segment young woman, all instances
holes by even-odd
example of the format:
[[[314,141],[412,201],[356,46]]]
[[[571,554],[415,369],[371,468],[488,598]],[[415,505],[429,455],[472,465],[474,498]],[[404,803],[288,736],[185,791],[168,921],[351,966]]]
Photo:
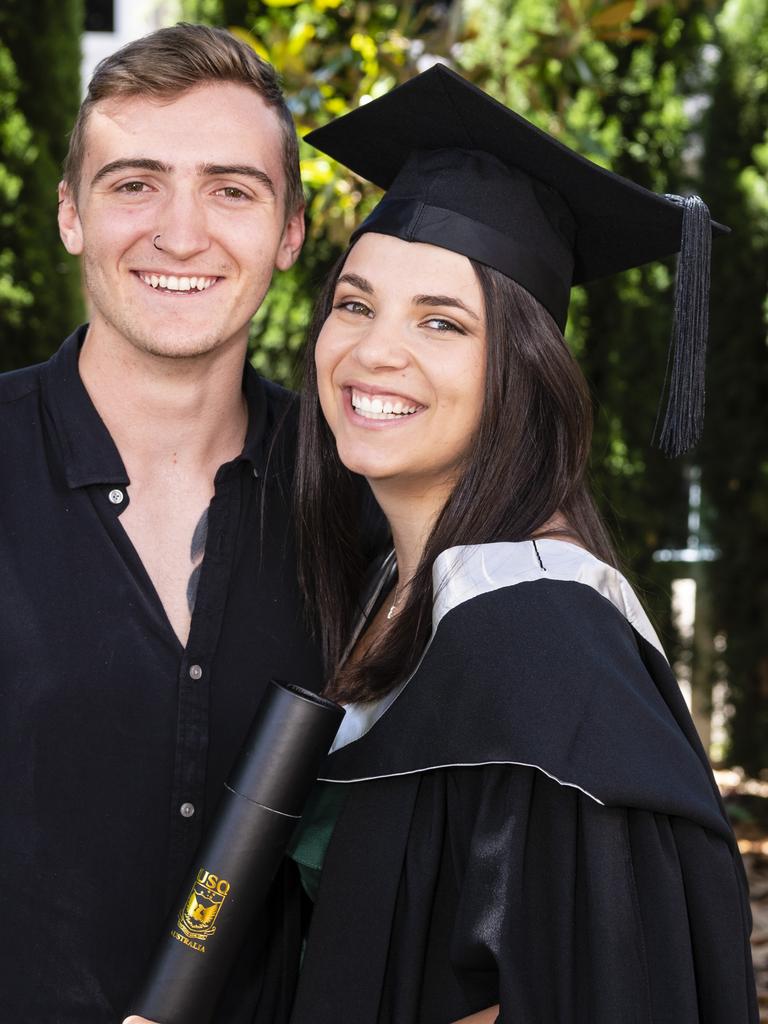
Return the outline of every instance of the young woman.
[[[740,1024],[757,1020],[749,947],[749,913],[743,871],[705,756],[653,629],[616,563],[584,479],[590,439],[590,396],[561,334],[571,281],[680,247],[681,208],[591,166],[445,70],[437,68],[312,136],[317,145],[390,190],[357,234],[321,297],[311,339],[303,416],[298,506],[304,523],[303,576],[310,607],[317,609],[328,662],[328,693],[348,705],[347,716],[292,852],[315,901],[291,1024],[577,1024]],[[390,524],[393,550],[365,587],[351,509],[364,478]]]

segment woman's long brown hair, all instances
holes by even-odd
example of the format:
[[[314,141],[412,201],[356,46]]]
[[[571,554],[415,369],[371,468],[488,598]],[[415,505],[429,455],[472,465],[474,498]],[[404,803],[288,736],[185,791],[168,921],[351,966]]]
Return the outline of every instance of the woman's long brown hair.
[[[592,431],[591,403],[586,381],[549,314],[524,289],[498,271],[472,261],[483,293],[486,324],[487,352],[484,402],[477,433],[470,443],[463,471],[433,528],[400,612],[362,658],[341,665],[341,659],[360,612],[360,600],[366,564],[361,524],[367,484],[343,466],[319,404],[314,352],[319,333],[331,309],[335,285],[347,255],[336,264],[318,302],[310,330],[299,431],[296,508],[299,531],[299,572],[307,606],[322,643],[328,679],[326,694],[344,701],[370,701],[386,693],[412,672],[430,636],[432,605],[432,566],[439,553],[453,546],[523,540],[546,535],[546,527],[555,517],[566,525],[556,531],[566,533],[604,561],[616,564],[608,534],[590,495],[585,478]]]

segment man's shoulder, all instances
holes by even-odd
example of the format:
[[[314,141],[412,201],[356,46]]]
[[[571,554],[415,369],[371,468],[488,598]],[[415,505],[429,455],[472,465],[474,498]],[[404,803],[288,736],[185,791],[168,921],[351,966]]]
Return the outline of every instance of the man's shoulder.
[[[30,460],[34,461],[40,454],[44,445],[42,434],[43,429],[42,372],[44,363],[0,373],[0,435],[4,441],[0,448],[0,471],[8,494],[13,492],[13,480],[28,480]]]
[[[0,373],[0,406],[9,406],[26,397],[35,394],[39,389],[42,368],[47,364],[41,363],[30,366]]]

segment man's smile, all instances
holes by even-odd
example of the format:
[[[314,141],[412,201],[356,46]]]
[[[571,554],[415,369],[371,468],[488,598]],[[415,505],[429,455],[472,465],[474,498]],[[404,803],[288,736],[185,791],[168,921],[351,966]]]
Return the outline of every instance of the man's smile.
[[[220,279],[214,276],[192,276],[168,274],[159,274],[135,271],[136,276],[144,283],[154,289],[175,292],[199,292],[206,291]]]

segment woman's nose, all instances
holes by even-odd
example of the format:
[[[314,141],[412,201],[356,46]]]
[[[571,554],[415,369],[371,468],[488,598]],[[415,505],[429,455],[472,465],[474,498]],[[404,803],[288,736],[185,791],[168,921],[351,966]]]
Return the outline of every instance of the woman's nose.
[[[409,360],[409,351],[403,337],[403,328],[388,318],[378,316],[371,320],[369,325],[358,341],[356,348],[356,355],[361,364],[368,369],[389,368],[401,369],[406,366]]]

